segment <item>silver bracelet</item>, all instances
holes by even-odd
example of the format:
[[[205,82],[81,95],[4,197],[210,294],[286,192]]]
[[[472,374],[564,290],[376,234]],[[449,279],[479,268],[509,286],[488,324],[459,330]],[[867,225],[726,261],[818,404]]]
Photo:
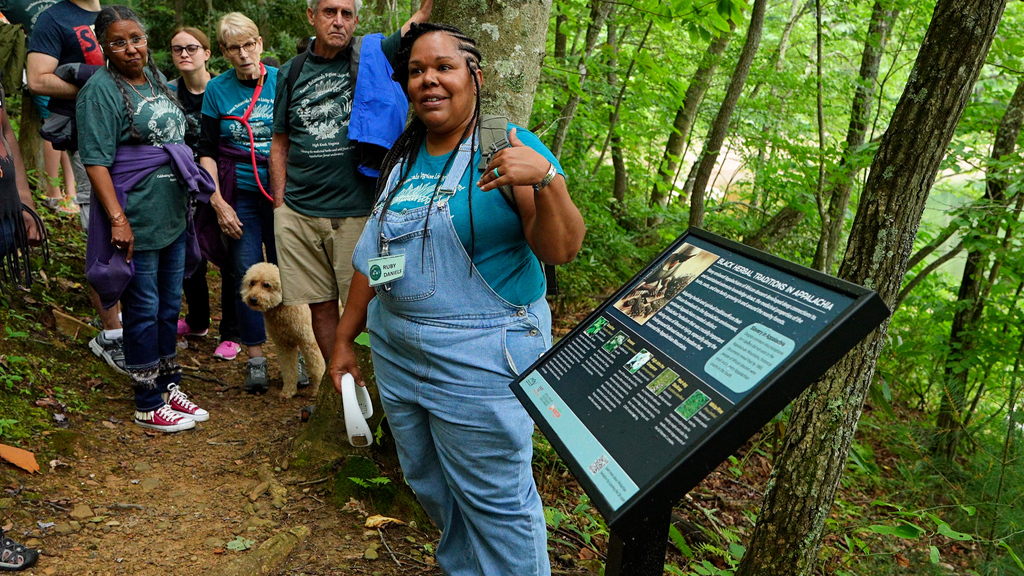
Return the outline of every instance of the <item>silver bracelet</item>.
[[[549,166],[545,175],[540,182],[532,185],[535,193],[536,193],[548,186],[550,184],[557,174],[557,172],[553,164],[549,162]]]

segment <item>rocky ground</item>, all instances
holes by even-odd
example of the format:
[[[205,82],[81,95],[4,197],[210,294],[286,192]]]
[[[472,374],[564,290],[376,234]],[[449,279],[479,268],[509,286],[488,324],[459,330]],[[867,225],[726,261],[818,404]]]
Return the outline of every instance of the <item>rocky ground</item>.
[[[88,410],[67,414],[68,429],[54,431],[65,445],[50,461],[40,458],[41,473],[30,475],[5,464],[0,471],[0,524],[16,539],[43,551],[37,567],[23,573],[48,575],[127,574],[345,574],[392,575],[439,574],[432,553],[438,534],[433,528],[394,524],[367,529],[367,518],[376,513],[357,500],[335,507],[328,495],[330,478],[318,478],[314,472],[289,470],[290,443],[302,428],[301,408],[312,401],[307,397],[278,400],[280,378],[272,359],[272,388],[266,396],[250,396],[241,389],[243,358],[230,362],[213,360],[214,338],[192,340],[179,357],[187,369],[182,388],[212,416],[192,430],[168,435],[143,430],[132,423],[132,403],[125,380],[92,357],[84,345],[69,342],[67,352],[80,359],[81,374],[66,375],[92,385],[95,391],[87,396]]]

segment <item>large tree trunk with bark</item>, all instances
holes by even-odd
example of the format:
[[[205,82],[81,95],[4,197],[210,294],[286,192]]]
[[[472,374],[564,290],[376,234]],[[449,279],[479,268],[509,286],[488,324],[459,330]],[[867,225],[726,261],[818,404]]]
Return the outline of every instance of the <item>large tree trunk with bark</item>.
[[[586,33],[584,49],[577,63],[578,83],[578,88],[572,91],[567,102],[561,111],[551,148],[551,152],[559,159],[567,137],[569,128],[574,118],[581,96],[588,73],[587,62],[591,57],[609,14],[614,4],[603,0],[591,0],[590,21]]]
[[[843,279],[875,289],[887,304],[892,304],[899,291],[928,194],[983,63],[1005,5],[1005,0],[939,0],[909,80],[876,155],[857,212],[840,274]],[[805,576],[813,572],[820,549],[822,534],[836,494],[888,326],[888,320],[852,350],[796,401],[752,537],[736,576]]]
[[[715,70],[729,42],[734,24],[730,19],[730,32],[722,32],[720,36],[713,39],[692,78],[685,94],[682,106],[677,111],[659,169],[659,172],[651,193],[651,205],[666,206],[674,184],[677,169],[682,161],[682,156],[686,141],[700,104],[709,87]]]
[[[829,175],[830,188],[826,193],[829,203],[814,257],[812,267],[825,272],[830,271],[841,237],[853,184],[860,169],[856,157],[864,143],[870,116],[881,60],[887,41],[889,32],[899,12],[888,5],[888,2],[875,1],[862,55],[859,78],[853,100],[844,153],[835,172]]]
[[[485,113],[506,115],[513,122],[524,126],[528,125],[544,53],[551,0],[508,1],[497,3],[478,2],[471,0],[437,0],[433,9],[432,21],[453,24],[475,39],[483,56],[484,80],[481,97]]]
[[[704,215],[704,200],[709,179],[718,157],[722,145],[727,134],[731,117],[745,85],[746,79],[760,43],[766,9],[766,0],[755,0],[752,10],[745,43],[730,82],[725,98],[705,140],[704,147],[698,161],[691,170],[688,180],[692,180],[692,186],[687,187],[692,190],[689,223],[691,227],[703,227]]]
[[[976,348],[975,332],[981,323],[985,300],[981,295],[985,281],[984,267],[992,256],[988,248],[974,248],[969,251],[964,267],[949,339],[948,354],[944,371],[943,391],[936,423],[937,433],[932,447],[935,453],[954,458],[961,435],[968,377],[970,373],[969,364],[964,364]],[[982,239],[997,233],[1008,201],[1006,191],[1009,184],[1006,174],[1008,161],[1012,160],[1024,118],[1024,80],[1021,79],[997,129],[991,155],[992,164],[989,169],[978,225],[968,233],[967,246],[984,246]]]

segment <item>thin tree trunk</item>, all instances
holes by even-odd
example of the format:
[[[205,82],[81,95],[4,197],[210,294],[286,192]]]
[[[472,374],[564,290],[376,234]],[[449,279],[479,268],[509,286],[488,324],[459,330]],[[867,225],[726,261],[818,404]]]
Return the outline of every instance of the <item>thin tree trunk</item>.
[[[611,126],[602,146],[599,156],[592,170],[591,175],[596,175],[602,163],[609,143],[616,126],[619,115],[618,113],[621,106],[630,77],[636,63],[636,57],[644,48],[653,24],[651,19],[637,47],[636,53],[632,59],[621,84],[621,88],[615,102],[614,110],[615,118],[615,122]],[[588,147],[586,152],[589,153],[591,147]]]
[[[528,125],[545,50],[551,0],[526,1],[522,0],[509,0],[498,3],[478,2],[474,0],[436,0],[431,20],[455,25],[477,40],[478,46],[485,57],[484,80],[481,95],[483,108],[493,114],[504,114],[513,122],[524,126]]]
[[[888,2],[875,1],[863,50],[858,83],[854,95],[844,152],[835,171],[829,175],[830,188],[825,196],[829,198],[829,207],[822,220],[822,228],[812,265],[815,269],[827,272],[831,270],[842,234],[847,210],[854,182],[860,169],[856,157],[864,143],[882,57],[892,25],[898,14],[898,10],[888,6]]]
[[[614,170],[613,197],[615,201],[612,205],[612,210],[617,220],[621,222],[624,211],[623,207],[628,183],[628,177],[621,147],[621,137],[614,133],[619,119],[619,109],[614,105],[609,115],[609,130],[611,137],[611,152]],[[609,85],[612,89],[619,87],[619,79],[617,75],[619,47],[616,15],[617,11],[614,4],[607,20],[607,41],[610,51],[609,69],[607,79]]]
[[[936,434],[932,448],[934,453],[954,458],[962,433],[961,423],[966,402],[966,385],[970,369],[961,362],[972,355],[976,345],[974,333],[978,327],[984,310],[985,299],[980,297],[986,282],[982,268],[992,255],[987,248],[974,248],[969,251],[965,264],[948,342],[949,353],[944,371],[944,387],[936,422]],[[988,172],[983,206],[986,210],[1001,211],[1007,204],[1006,191],[1008,184],[1004,164],[1014,152],[1024,119],[1024,78],[1018,84],[996,132],[991,157],[993,163]],[[999,214],[991,213],[982,217],[977,227],[968,233],[972,241],[967,245],[980,246],[979,239],[996,234],[998,230]]]
[[[690,208],[689,223],[691,227],[704,227],[704,200],[708,182],[728,130],[731,117],[744,87],[746,79],[760,43],[766,7],[766,0],[755,0],[752,10],[746,40],[719,112],[712,125],[698,162],[691,170],[693,185],[688,188],[692,190]]]
[[[838,275],[845,280],[874,289],[891,306],[901,286],[906,266],[931,186],[983,64],[1005,5],[1005,0],[939,0],[909,80],[874,159],[856,214],[846,254]],[[735,576],[806,576],[814,570],[821,545],[822,535],[846,464],[856,428],[888,328],[887,320],[841,360],[795,402],[752,537]]]
[[[731,31],[735,26],[730,19],[730,32],[724,32],[712,41],[691,80],[684,97],[683,103],[677,111],[651,194],[651,204],[663,207],[667,205],[678,166],[682,161],[683,148],[700,104],[709,87],[715,70],[728,44],[731,37]]]
[[[561,62],[566,58],[567,36],[564,32],[564,27],[568,22],[568,17],[564,12],[557,14],[555,22],[555,38],[553,55],[557,62]]]
[[[587,62],[590,58],[597,43],[600,33],[604,28],[606,19],[614,3],[603,0],[591,0],[590,23],[587,29],[584,49],[577,64],[577,71],[579,76],[578,89],[573,91],[560,114],[551,149],[556,158],[560,158],[568,133],[569,128],[574,118],[588,74]]]
[[[765,251],[770,251],[775,244],[791,232],[805,218],[805,214],[792,206],[786,206],[773,216],[760,230],[747,240],[743,242],[754,248]]]
[[[964,247],[962,241],[945,254],[931,262],[909,282],[901,289],[893,306],[894,312],[900,308],[902,303],[913,289],[929,275],[944,264],[961,253]],[[909,264],[907,270],[913,268]]]

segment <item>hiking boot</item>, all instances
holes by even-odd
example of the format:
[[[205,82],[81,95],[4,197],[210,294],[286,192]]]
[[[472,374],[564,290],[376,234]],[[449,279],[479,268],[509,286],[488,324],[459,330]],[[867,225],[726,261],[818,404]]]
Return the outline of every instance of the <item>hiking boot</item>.
[[[298,356],[297,381],[297,389],[303,389],[310,386],[310,382],[304,358],[300,353]]]
[[[172,411],[180,415],[191,419],[197,422],[203,422],[209,420],[209,413],[188,399],[187,395],[181,391],[177,384],[172,384],[168,386],[168,393],[165,394],[165,401]]]
[[[123,348],[123,338],[112,339],[108,339],[102,330],[98,335],[89,342],[90,349],[94,354],[102,359],[112,368],[119,373],[127,375],[125,368]]]
[[[216,358],[229,361],[235,359],[240,351],[242,347],[237,343],[229,340],[225,340],[218,345],[213,355]]]
[[[264,357],[255,357],[248,360],[246,366],[246,375],[244,383],[244,387],[245,391],[251,394],[258,394],[267,392],[269,388],[267,359]]]
[[[38,552],[34,549],[26,547],[5,536],[1,528],[0,530],[0,571],[21,571],[34,565],[38,559]]]
[[[135,412],[135,423],[144,428],[170,433],[190,429],[195,427],[195,421],[190,418],[180,415],[172,410],[170,406],[166,404],[153,412]]]
[[[177,327],[177,335],[187,337],[204,337],[209,333],[209,328],[199,331],[192,329],[188,324],[184,318],[178,320]]]

